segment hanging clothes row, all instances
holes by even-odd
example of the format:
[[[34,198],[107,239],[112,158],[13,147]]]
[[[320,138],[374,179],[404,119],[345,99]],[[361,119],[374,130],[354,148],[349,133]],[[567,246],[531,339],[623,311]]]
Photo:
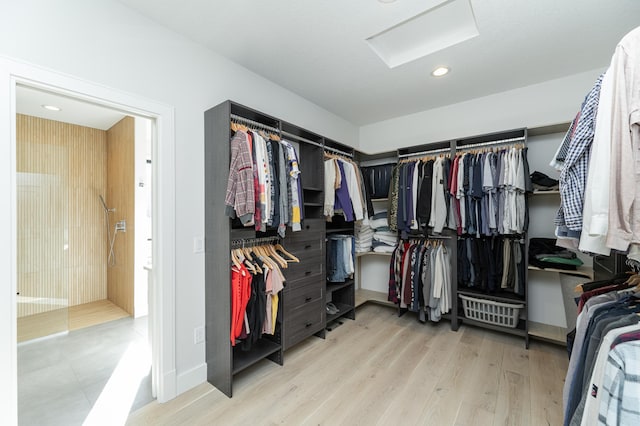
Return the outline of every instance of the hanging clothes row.
[[[362,174],[358,165],[350,159],[345,157],[325,152],[324,171],[324,215],[327,221],[331,221],[334,214],[342,214],[346,222],[361,221],[365,224],[368,224],[369,212],[373,212],[370,199],[364,186],[364,182]]]
[[[231,156],[228,183],[225,197],[226,215],[232,218],[239,218],[244,227],[255,226],[256,231],[265,232],[269,229],[277,229],[278,234],[284,238],[287,224],[294,231],[300,231],[303,217],[303,197],[297,151],[290,142],[283,140],[277,135],[251,130],[244,126],[233,123],[232,127],[235,131],[230,143]]]
[[[352,278],[355,271],[355,238],[351,235],[332,234],[327,235],[326,254],[326,278],[328,282],[345,282],[348,278]]]
[[[555,221],[558,245],[596,254],[609,255],[611,249],[628,252],[628,261],[640,267],[640,211],[638,207],[640,200],[640,177],[636,154],[640,148],[640,117],[637,112],[640,104],[640,67],[638,59],[640,55],[640,26],[623,37],[616,47],[609,68],[597,80],[588,94],[551,162],[560,172],[560,184],[561,206]]]
[[[458,251],[457,255],[458,263],[457,268],[458,288],[472,288],[482,290],[489,294],[501,291],[510,291],[522,297],[525,297],[525,287],[527,266],[525,262],[525,244],[520,239],[507,236],[495,236],[497,237],[465,238],[459,238],[457,244]]]
[[[297,258],[289,253],[280,245],[265,244],[251,247],[232,249],[231,254],[231,292],[232,314],[230,338],[233,347],[241,340],[241,349],[248,350],[265,334],[271,335],[275,334],[278,314],[279,293],[284,289],[285,278],[280,268],[287,268],[288,262],[300,262]]]
[[[389,195],[390,227],[407,234],[418,232],[440,234],[445,227],[454,230],[460,235],[485,236],[519,234],[526,232],[528,225],[528,212],[525,192],[532,191],[526,146],[517,145],[509,147],[457,153],[453,160],[446,155],[401,161],[394,170]]]
[[[570,359],[563,391],[564,425],[625,425],[640,424],[640,275],[582,284],[583,289],[589,288],[580,297],[573,341],[568,341]]]
[[[419,319],[425,322],[427,318],[433,322],[438,322],[442,315],[450,311],[452,304],[452,292],[450,254],[441,240],[414,239],[405,241],[400,241],[392,255],[390,263],[389,291],[388,300],[398,305],[400,309],[406,309],[410,311],[419,313]]]

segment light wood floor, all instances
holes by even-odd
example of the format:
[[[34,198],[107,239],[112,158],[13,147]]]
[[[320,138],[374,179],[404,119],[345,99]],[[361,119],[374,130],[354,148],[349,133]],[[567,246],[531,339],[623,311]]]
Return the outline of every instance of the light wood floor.
[[[284,367],[265,360],[234,379],[234,397],[230,399],[213,387],[205,383],[164,404],[153,402],[132,414],[127,423],[133,425],[230,425],[234,424],[257,425],[270,424],[383,425],[562,425],[562,388],[568,362],[565,349],[541,342],[532,342],[529,350],[525,350],[523,339],[471,327],[463,327],[453,333],[447,320],[435,326],[419,324],[411,313],[398,318],[392,308],[368,304],[358,309],[355,321],[349,321],[328,334],[326,340],[311,338],[285,353]]]
[[[60,309],[44,313],[18,318],[18,342],[25,341],[64,331],[68,330],[71,331],[115,320],[129,316],[127,312],[114,304],[107,299],[98,301],[69,307],[68,309]]]

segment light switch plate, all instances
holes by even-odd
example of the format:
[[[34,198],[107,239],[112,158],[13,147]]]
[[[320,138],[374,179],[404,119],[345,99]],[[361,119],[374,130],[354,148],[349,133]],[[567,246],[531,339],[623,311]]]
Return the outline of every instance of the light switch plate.
[[[194,237],[193,244],[193,249],[194,253],[203,253],[205,250],[205,240],[203,236],[197,236],[199,237]]]

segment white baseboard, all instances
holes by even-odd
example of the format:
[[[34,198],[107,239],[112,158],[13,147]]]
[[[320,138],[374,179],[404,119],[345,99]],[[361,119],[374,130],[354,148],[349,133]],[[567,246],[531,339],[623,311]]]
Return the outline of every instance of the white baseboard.
[[[177,396],[201,384],[207,380],[207,367],[206,362],[200,365],[189,370],[177,376]]]

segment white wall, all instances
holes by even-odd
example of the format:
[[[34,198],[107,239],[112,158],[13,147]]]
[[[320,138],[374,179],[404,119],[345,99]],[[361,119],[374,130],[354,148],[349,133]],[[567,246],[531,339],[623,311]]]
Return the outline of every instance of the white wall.
[[[148,315],[148,273],[144,266],[152,265],[152,246],[149,240],[152,236],[151,197],[151,167],[147,163],[147,159],[151,159],[152,131],[152,121],[141,117],[135,117],[135,158],[134,162],[135,190],[134,230],[135,234],[134,241],[134,313],[136,318]]]
[[[78,0],[21,0],[2,3],[0,18],[0,55],[30,63],[173,106],[175,110],[176,158],[176,362],[179,392],[204,380],[205,345],[193,345],[193,327],[204,325],[204,257],[193,253],[193,238],[204,234],[203,158],[204,146],[203,111],[229,98],[347,144],[357,146],[358,132],[355,126],[263,78],[158,25],[115,1],[105,0],[82,1]],[[5,200],[10,196],[7,185],[2,185],[0,195]],[[10,276],[4,276],[2,282],[10,283]]]
[[[567,327],[562,291],[560,274],[553,272],[529,271],[528,281],[529,289],[529,317],[531,321],[563,327]],[[544,194],[531,196],[529,206],[530,218],[529,237],[539,237],[554,238],[554,220],[560,204],[560,194]],[[559,173],[548,164],[564,137],[564,133],[556,133],[547,135],[532,137],[528,139],[528,159],[531,172],[540,171],[555,179],[559,179]],[[580,259],[584,262],[585,266],[592,266],[592,258],[588,255],[577,252]],[[571,278],[570,281],[584,282],[589,281],[589,278]]]
[[[586,95],[603,69],[598,69],[574,75],[439,108],[416,113],[360,127],[360,150],[369,153],[381,152],[393,149],[524,127],[537,127],[570,121],[575,115]]]

